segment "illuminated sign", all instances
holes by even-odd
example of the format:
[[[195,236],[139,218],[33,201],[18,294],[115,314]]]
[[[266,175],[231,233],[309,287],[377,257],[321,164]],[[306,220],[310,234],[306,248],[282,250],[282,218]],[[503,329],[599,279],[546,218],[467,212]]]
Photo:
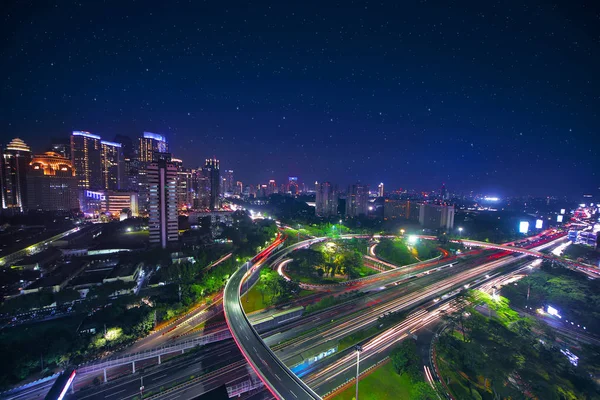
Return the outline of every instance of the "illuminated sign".
[[[561,212],[559,213],[564,215],[566,212],[566,210],[565,209],[561,209],[560,211]]]
[[[558,215],[557,218],[557,222],[562,223],[563,221],[563,215]]]
[[[529,229],[529,222],[527,221],[521,221],[519,225],[519,232],[522,233],[527,234]]]
[[[166,142],[166,140],[164,136],[155,133],[149,132],[144,132],[143,135],[144,138],[147,138],[156,140]]]
[[[74,136],[82,136],[94,139],[100,140],[101,138],[100,136],[89,133],[91,132],[83,131],[73,131],[72,134]]]
[[[536,219],[535,228],[538,229],[542,229],[543,224],[543,220],[539,219],[537,221]]]

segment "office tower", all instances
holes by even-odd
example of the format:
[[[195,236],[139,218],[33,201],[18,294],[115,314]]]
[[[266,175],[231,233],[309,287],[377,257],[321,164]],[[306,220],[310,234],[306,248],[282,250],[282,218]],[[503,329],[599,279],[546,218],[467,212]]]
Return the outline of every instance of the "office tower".
[[[378,197],[384,197],[384,184],[382,183],[381,182],[378,186]]]
[[[297,195],[299,193],[298,178],[296,177],[288,177],[288,186],[287,191],[293,195]]]
[[[192,178],[192,174],[191,170],[184,168],[182,160],[173,158],[172,157],[171,162],[177,167],[177,177],[176,190],[177,206],[178,210],[182,210],[192,208],[193,203],[193,199]]]
[[[107,190],[116,190],[125,189],[124,162],[122,147],[120,143],[111,142],[102,140],[101,142],[102,154],[102,164],[103,188]]]
[[[315,182],[316,201],[315,214],[322,217],[329,217],[337,215],[338,209],[338,196],[337,189],[329,182],[323,182],[321,183]]]
[[[123,157],[125,159],[133,159],[137,158],[136,153],[138,149],[134,145],[134,143],[130,136],[127,135],[117,134],[112,142],[120,143],[122,147]]]
[[[233,194],[234,190],[234,181],[233,170],[224,170],[223,173],[223,194],[227,193],[232,194]]]
[[[401,219],[408,220],[418,220],[419,216],[419,205],[413,201],[405,200],[385,199],[384,206],[384,219],[387,220]]]
[[[273,194],[277,193],[277,186],[275,180],[269,180],[269,181],[267,189],[266,196],[269,196]]]
[[[212,159],[206,159],[204,168],[203,168],[205,176],[208,178],[210,186],[210,193],[209,210],[217,210],[220,206],[219,190],[221,181],[220,176],[220,171],[219,160],[214,158]]]
[[[64,157],[71,160],[71,149],[70,140],[67,138],[53,138],[49,151],[55,152]]]
[[[421,204],[419,215],[419,222],[424,228],[431,229],[453,229],[454,225],[454,206],[430,204]]]
[[[165,137],[161,135],[154,133],[148,132],[144,132],[142,137],[139,138],[138,153],[138,159],[143,162],[152,162],[154,158],[154,153],[166,153],[168,150],[168,145]]]
[[[166,248],[168,242],[178,241],[178,220],[176,194],[177,172],[177,168],[171,161],[170,154],[166,153],[156,153],[154,160],[147,165],[147,172],[149,191],[149,241],[153,244],[159,244],[162,248]]]
[[[92,190],[98,190],[104,188],[102,169],[102,149],[100,136],[84,131],[73,131],[71,137],[71,155],[72,165],[75,170],[75,174],[78,182],[78,187],[80,191],[91,189]]]
[[[27,208],[27,174],[31,157],[31,149],[20,139],[15,137],[6,147],[3,153],[2,165],[3,173],[2,208],[13,211],[22,212]]]
[[[32,158],[27,176],[27,204],[29,210],[46,211],[68,211],[79,208],[77,192],[77,179],[72,165],[71,160],[55,152],[47,152],[41,155],[36,155]]]
[[[440,195],[442,199],[447,199],[448,197],[447,188],[446,190],[445,183],[443,183],[440,190]]]
[[[234,194],[237,195],[241,195],[243,191],[243,184],[241,181],[237,181],[234,190]]]
[[[368,186],[358,183],[350,186],[349,185],[346,200],[346,218],[352,218],[357,217],[360,215],[367,215],[368,207]]]
[[[210,206],[210,182],[209,173],[206,169],[202,167],[195,170],[192,176],[192,183],[194,195],[193,206],[196,209],[208,209]]]

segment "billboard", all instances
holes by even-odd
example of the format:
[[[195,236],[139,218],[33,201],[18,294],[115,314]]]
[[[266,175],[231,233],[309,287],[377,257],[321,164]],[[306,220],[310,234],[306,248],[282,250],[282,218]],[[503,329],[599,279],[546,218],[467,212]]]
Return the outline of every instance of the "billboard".
[[[522,233],[527,234],[529,229],[529,222],[527,221],[521,221],[519,225],[519,232]]]
[[[558,223],[562,223],[563,221],[563,215],[557,215],[557,221]]]
[[[542,229],[543,224],[543,220],[539,219],[537,219],[535,224],[535,228],[538,229]]]

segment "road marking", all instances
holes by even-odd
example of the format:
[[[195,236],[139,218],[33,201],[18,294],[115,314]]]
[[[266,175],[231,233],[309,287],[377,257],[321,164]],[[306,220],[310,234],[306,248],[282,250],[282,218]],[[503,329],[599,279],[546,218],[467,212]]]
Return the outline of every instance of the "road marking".
[[[276,374],[274,374],[279,381],[281,381],[281,378]]]
[[[298,398],[297,395],[296,396],[294,392],[290,390],[290,392],[293,396],[294,395],[295,398]]]
[[[159,379],[167,376],[167,374],[165,374],[157,377],[153,377],[152,380],[157,379]]]
[[[123,389],[123,390],[110,394],[104,396],[107,397],[113,396],[115,395],[126,391],[126,389]]]

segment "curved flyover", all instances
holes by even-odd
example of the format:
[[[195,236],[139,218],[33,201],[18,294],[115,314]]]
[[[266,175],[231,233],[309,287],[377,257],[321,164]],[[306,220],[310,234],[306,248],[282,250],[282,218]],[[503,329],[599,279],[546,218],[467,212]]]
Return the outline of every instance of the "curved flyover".
[[[231,276],[225,288],[223,301],[226,320],[235,342],[250,365],[272,394],[278,399],[293,399],[304,400],[321,398],[315,392],[283,364],[262,340],[245,315],[240,299],[242,285],[246,277],[252,273],[255,267],[251,262],[247,262]],[[272,250],[277,246],[273,246]]]

